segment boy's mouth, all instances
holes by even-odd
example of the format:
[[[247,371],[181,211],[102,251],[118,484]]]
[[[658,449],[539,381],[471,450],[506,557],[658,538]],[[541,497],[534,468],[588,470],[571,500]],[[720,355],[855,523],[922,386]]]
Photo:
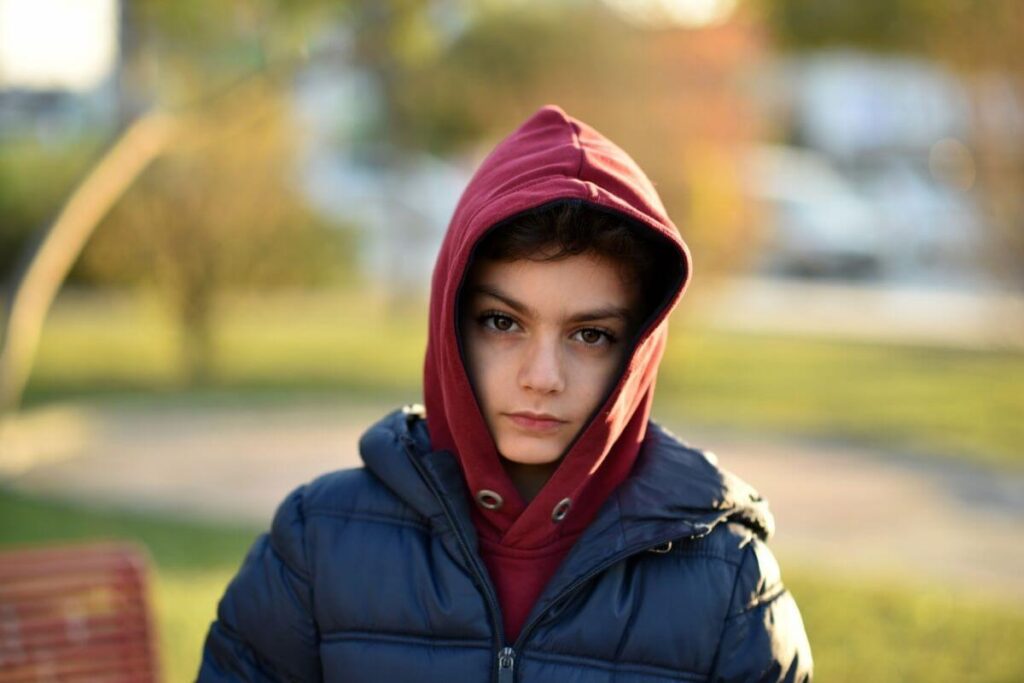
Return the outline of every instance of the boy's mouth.
[[[519,411],[521,412],[503,413],[514,425],[524,430],[534,432],[541,432],[554,431],[568,422],[546,413],[535,413],[528,411]]]

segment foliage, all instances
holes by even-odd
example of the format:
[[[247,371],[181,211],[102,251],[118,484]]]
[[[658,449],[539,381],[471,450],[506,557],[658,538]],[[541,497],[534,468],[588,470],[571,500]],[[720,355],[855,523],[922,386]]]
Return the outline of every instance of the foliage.
[[[133,0],[125,4],[126,22],[132,35],[130,49],[145,60],[168,59],[178,62],[205,62],[223,75],[247,67],[257,67],[264,63],[269,51],[290,45],[310,28],[338,19],[350,3],[344,0],[233,0],[229,2],[201,0]]]
[[[0,261],[0,283],[13,276],[13,271],[34,231],[54,217],[75,183],[88,168],[99,151],[99,140],[92,138],[85,138],[70,146],[48,146],[36,140],[13,140],[0,142]]]
[[[431,34],[431,29],[422,15],[385,23],[374,21],[375,32],[359,28],[366,19],[356,20],[356,60],[371,71],[384,86],[385,107],[391,120],[378,130],[379,141],[404,149],[426,149],[438,154],[448,154],[510,129],[533,110],[546,75],[554,69],[566,74],[587,67],[587,58],[596,56],[595,44],[605,45],[605,59],[612,60],[621,52],[614,43],[598,40],[592,21],[567,21],[566,10],[541,12],[493,8],[478,10],[461,31],[446,36],[433,28],[433,37],[412,38]]]
[[[227,288],[323,284],[342,262],[337,234],[309,213],[290,187],[292,132],[280,94],[257,82],[234,94],[228,101],[184,118],[176,146],[146,172],[97,231],[82,257],[81,271],[101,282],[147,282],[163,292],[183,329],[185,367],[192,383],[206,381],[211,371],[210,340],[214,300]]]
[[[474,148],[481,153],[543,104],[556,103],[606,134],[634,157],[658,188],[660,196],[708,273],[735,268],[744,262],[751,249],[751,222],[740,188],[740,150],[760,135],[763,124],[755,113],[749,91],[741,86],[752,66],[767,55],[759,28],[743,20],[703,32],[676,28],[647,32],[628,24],[598,3],[557,3],[542,12],[521,5],[493,7],[475,13],[473,20],[449,47],[437,67],[412,69],[393,106],[396,110],[410,113],[401,120],[404,128],[418,133],[428,147],[440,153]]]
[[[330,276],[338,253],[331,251],[332,234],[306,208],[291,187],[294,128],[279,93],[257,86],[243,97],[237,96],[227,106],[186,118],[179,144],[149,169],[99,229],[83,259],[83,270],[102,283],[137,281],[189,289],[323,284]]]
[[[798,49],[824,47],[838,44],[859,45],[879,50],[925,54],[975,68],[983,67],[1019,70],[1024,61],[1017,44],[1017,38],[1024,25],[1024,7],[1015,0],[990,0],[986,2],[969,2],[961,0],[868,0],[852,3],[835,0],[763,0],[769,22],[784,46]]]
[[[238,262],[249,252],[239,240],[214,240],[214,213],[229,214],[239,188],[254,184],[260,164],[271,163],[263,133],[245,110],[255,97],[243,93],[255,79],[263,85],[256,108],[278,107],[265,140],[280,143],[276,155],[297,141],[279,112],[288,95],[288,81],[302,66],[303,49],[324,63],[365,69],[376,80],[382,101],[371,126],[360,135],[385,164],[396,163],[413,149],[445,154],[461,152],[504,133],[543,103],[557,102],[599,126],[632,151],[660,186],[671,211],[698,245],[704,235],[712,253],[726,252],[742,242],[729,227],[743,222],[720,208],[737,204],[716,174],[711,193],[702,186],[708,159],[723,169],[722,150],[730,141],[688,154],[689,146],[724,119],[711,113],[703,123],[692,114],[705,106],[707,83],[731,84],[735,74],[715,72],[709,54],[686,54],[687,45],[701,42],[693,32],[656,40],[630,27],[595,2],[527,6],[490,3],[467,5],[426,0],[350,0],[346,2],[258,0],[219,2],[140,0],[125,5],[125,47],[120,86],[125,117],[153,102],[189,116],[189,134],[205,141],[188,150],[179,150],[152,169],[103,228],[85,263],[74,275],[104,282],[124,282],[139,274],[172,282],[165,265],[182,252],[172,245],[156,270],[152,250],[167,241],[153,238],[167,222],[168,207],[210,242],[227,243],[238,250]],[[205,308],[206,277],[222,279],[223,258],[203,258],[204,264],[182,265],[173,279],[180,318],[196,331],[204,314],[187,312],[188,300],[198,297],[197,310]],[[689,61],[690,67],[716,75],[696,83],[678,79],[678,64]],[[270,222],[281,207],[280,188],[269,186],[269,209],[257,222]],[[248,179],[230,175],[241,167],[228,163],[241,154],[249,154]],[[294,232],[274,245],[278,253],[298,243]],[[683,89],[694,93],[690,102],[667,106]],[[114,229],[113,224],[141,226],[152,222],[151,230]],[[644,117],[636,117],[636,100],[649,102]],[[244,211],[225,220],[237,224],[250,220]],[[147,252],[141,259],[122,258],[133,249]],[[690,202],[691,195],[714,195],[710,201]],[[225,132],[222,140],[210,143],[211,130]],[[50,212],[65,193],[57,193],[46,207]],[[675,55],[665,49],[671,42],[681,47]],[[288,160],[282,156],[275,165],[284,171]],[[198,187],[186,188],[189,179],[202,180]],[[298,215],[290,223],[311,222]],[[320,250],[300,248],[305,256]],[[700,215],[688,216],[691,204]],[[262,149],[248,149],[254,139]],[[230,150],[232,140],[244,149]]]

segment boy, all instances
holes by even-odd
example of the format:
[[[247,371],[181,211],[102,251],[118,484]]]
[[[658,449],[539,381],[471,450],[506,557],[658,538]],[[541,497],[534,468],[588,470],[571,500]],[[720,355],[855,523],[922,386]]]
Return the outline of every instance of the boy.
[[[658,364],[666,342],[668,315],[681,297],[690,273],[690,254],[645,175],[625,153],[593,129],[552,106],[542,108],[493,150],[471,180],[456,209],[433,274],[424,382],[426,413],[410,408],[391,414],[367,432],[359,444],[365,468],[328,474],[289,495],[275,516],[271,532],[258,540],[224,597],[208,636],[200,681],[629,681],[810,681],[812,662],[799,611],[780,581],[778,567],[764,543],[773,528],[766,504],[746,483],[717,468],[712,457],[686,446],[648,420]]]

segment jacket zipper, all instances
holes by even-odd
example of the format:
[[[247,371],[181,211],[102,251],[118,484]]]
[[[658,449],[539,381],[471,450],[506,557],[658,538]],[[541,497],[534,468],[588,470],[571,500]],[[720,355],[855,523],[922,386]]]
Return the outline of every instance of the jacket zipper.
[[[506,646],[500,650],[498,657],[498,683],[513,683],[514,677],[515,652],[513,648]]]
[[[500,608],[483,569],[479,565],[476,557],[472,552],[462,530],[448,504],[446,497],[442,495],[418,459],[416,446],[410,437],[402,433],[400,437],[411,461],[432,493],[439,502],[460,547],[475,576],[487,603],[493,627],[498,639],[497,669],[498,683],[514,683],[514,673],[515,652],[513,648],[506,645],[503,625],[500,618]]]
[[[469,545],[444,496],[440,493],[416,456],[416,447],[409,436],[402,434],[401,439],[413,464],[441,506],[458,542],[480,585],[489,609],[492,622],[500,645],[497,656],[497,667],[498,683],[514,683],[516,650],[520,648],[533,628],[541,622],[547,611],[541,613],[523,627],[513,647],[506,645],[503,626],[499,617],[500,608],[487,580],[474,555],[469,549]],[[654,543],[647,542],[633,546],[614,555],[574,581],[553,599],[550,604],[554,606],[573,593],[590,580],[611,566],[628,557],[643,551],[648,548],[663,545],[668,542],[682,539],[687,540],[703,535],[707,530],[703,526],[687,536],[674,535]]]

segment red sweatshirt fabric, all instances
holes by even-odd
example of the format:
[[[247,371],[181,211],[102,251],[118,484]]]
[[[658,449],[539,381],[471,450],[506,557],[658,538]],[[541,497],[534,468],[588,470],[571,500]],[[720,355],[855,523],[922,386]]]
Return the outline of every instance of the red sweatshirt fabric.
[[[667,318],[684,291],[691,269],[690,254],[649,179],[625,152],[593,128],[551,105],[542,108],[496,146],[481,164],[461,196],[437,258],[431,286],[428,341],[424,371],[424,391],[428,428],[434,448],[455,452],[472,496],[484,488],[499,493],[504,502],[497,510],[474,504],[480,554],[490,573],[503,614],[507,643],[513,643],[548,580],[614,488],[629,475],[646,431],[658,366],[667,340]],[[474,246],[491,227],[522,212],[562,199],[578,200],[619,213],[639,230],[649,230],[661,237],[681,275],[664,295],[663,306],[637,337],[623,372],[599,411],[565,453],[557,469],[536,497],[526,505],[502,467],[499,455],[476,400],[460,351],[458,294],[471,261]],[[566,497],[572,501],[567,515],[558,523],[551,518],[554,507]]]

